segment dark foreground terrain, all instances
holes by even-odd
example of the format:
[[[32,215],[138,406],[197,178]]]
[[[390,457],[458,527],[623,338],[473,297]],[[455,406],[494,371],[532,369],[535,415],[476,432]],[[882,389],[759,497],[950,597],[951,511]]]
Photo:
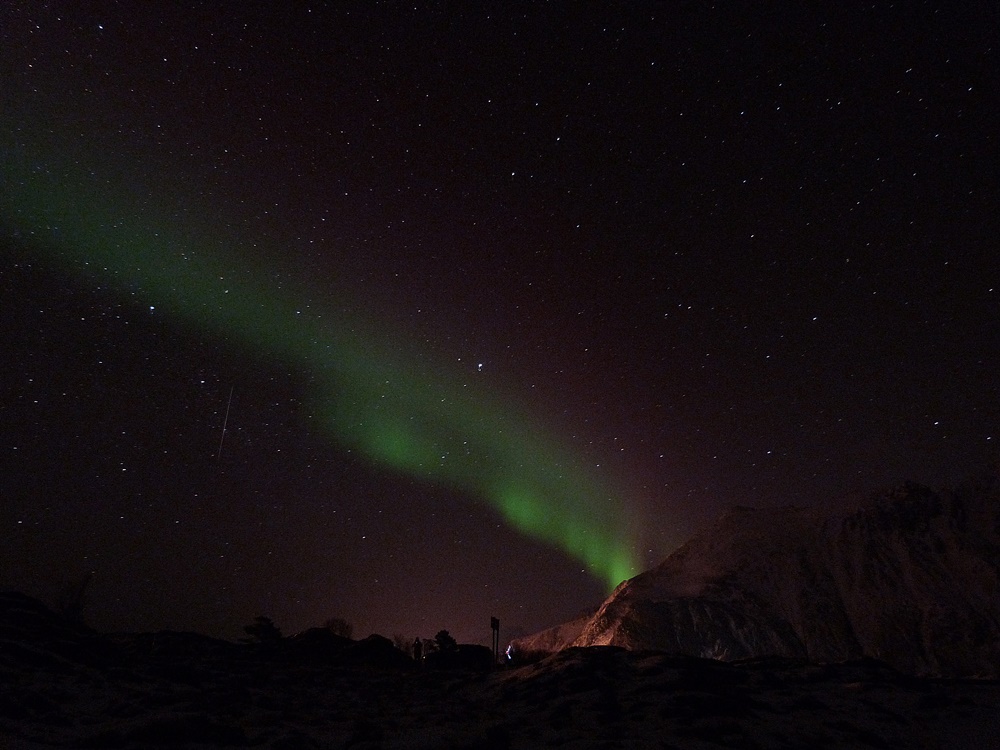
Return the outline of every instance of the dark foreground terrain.
[[[604,647],[567,649],[532,664],[486,672],[457,669],[421,669],[379,636],[355,642],[334,637],[284,641],[270,647],[228,643],[190,634],[166,633],[107,637],[71,624],[21,594],[0,594],[0,748],[34,750],[42,748],[249,747],[287,750],[314,748],[944,748],[951,749],[1000,747],[1000,730],[994,729],[1000,702],[1000,684],[994,681],[927,680],[904,677],[881,663],[865,660],[826,666],[788,660],[729,663]]]

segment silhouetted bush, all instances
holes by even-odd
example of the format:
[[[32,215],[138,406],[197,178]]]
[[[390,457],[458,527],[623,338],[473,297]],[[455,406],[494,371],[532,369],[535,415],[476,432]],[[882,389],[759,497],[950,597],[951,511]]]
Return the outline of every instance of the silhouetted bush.
[[[331,632],[335,635],[350,639],[353,634],[353,627],[351,623],[342,618],[331,618],[326,621],[325,626]]]
[[[282,640],[282,634],[279,628],[268,618],[264,616],[258,616],[253,623],[244,627],[244,631],[249,637],[246,641],[264,644],[274,644]]]

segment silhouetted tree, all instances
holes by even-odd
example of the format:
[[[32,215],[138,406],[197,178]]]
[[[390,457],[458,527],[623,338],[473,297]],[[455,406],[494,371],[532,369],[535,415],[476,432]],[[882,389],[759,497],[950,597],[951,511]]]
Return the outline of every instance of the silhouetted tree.
[[[325,627],[335,635],[351,639],[353,634],[353,627],[351,623],[342,618],[330,618],[325,622]]]
[[[455,639],[451,636],[447,630],[440,630],[435,637],[435,642],[437,643],[438,649],[441,653],[451,653],[457,651],[458,645]]]
[[[264,616],[258,616],[253,623],[244,627],[244,632],[249,636],[248,641],[264,644],[272,644],[276,643],[282,639],[282,634],[279,628],[268,618]]]

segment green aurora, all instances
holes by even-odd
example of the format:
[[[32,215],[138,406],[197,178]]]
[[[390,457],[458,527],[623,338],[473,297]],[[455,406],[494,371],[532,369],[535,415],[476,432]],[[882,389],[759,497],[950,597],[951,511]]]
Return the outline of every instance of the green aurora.
[[[77,276],[91,277],[181,323],[234,344],[254,357],[280,362],[301,373],[312,386],[309,408],[327,436],[341,447],[362,454],[371,464],[460,491],[487,503],[517,531],[558,548],[584,564],[590,573],[611,588],[639,571],[633,540],[637,534],[628,510],[584,464],[522,409],[512,405],[511,388],[497,387],[495,379],[471,374],[400,343],[408,337],[350,314],[350,298],[335,308],[304,307],[302,300],[317,297],[304,282],[293,288],[286,275],[258,261],[259,250],[219,229],[177,212],[160,211],[133,197],[126,188],[98,178],[96,171],[73,167],[34,169],[22,150],[18,160],[9,153],[3,168],[0,210],[9,231],[39,255]]]

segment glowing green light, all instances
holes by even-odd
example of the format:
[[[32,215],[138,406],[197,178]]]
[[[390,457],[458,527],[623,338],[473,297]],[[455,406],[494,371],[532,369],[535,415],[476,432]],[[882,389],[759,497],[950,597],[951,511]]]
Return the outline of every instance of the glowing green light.
[[[309,295],[307,290],[283,288],[268,281],[274,271],[242,257],[236,239],[214,236],[215,230],[192,231],[181,219],[160,216],[106,187],[98,190],[89,178],[73,177],[64,169],[59,180],[8,161],[2,176],[8,189],[0,200],[0,216],[37,251],[77,272],[89,273],[177,319],[242,346],[255,356],[271,358],[300,370],[314,385],[309,406],[331,439],[377,465],[464,491],[488,503],[516,530],[557,547],[584,563],[591,573],[611,587],[639,571],[630,542],[634,534],[626,509],[568,452],[534,420],[491,391],[439,363],[425,363],[422,354],[399,346],[400,334],[382,331],[344,312],[325,309],[304,314],[297,303]]]

